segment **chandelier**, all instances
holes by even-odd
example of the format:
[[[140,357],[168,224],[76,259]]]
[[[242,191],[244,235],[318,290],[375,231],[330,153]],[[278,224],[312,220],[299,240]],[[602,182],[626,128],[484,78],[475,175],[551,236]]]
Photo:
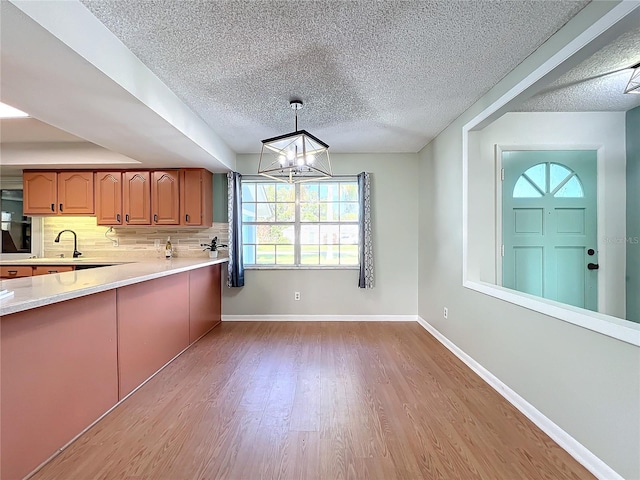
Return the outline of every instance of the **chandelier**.
[[[639,63],[631,67],[633,70],[632,74],[627,86],[624,91],[624,93],[635,93],[640,94],[640,63]]]
[[[290,133],[263,140],[258,169],[258,173],[275,180],[290,183],[298,183],[332,177],[332,171],[328,151],[329,147],[326,143],[304,130],[298,130],[298,110],[303,109],[303,102],[299,100],[292,100],[289,107],[295,111],[295,130]]]

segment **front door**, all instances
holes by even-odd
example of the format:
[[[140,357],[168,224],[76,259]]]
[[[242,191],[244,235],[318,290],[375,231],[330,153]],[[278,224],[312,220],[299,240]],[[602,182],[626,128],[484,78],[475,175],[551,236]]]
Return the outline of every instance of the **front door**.
[[[563,151],[502,151],[502,162],[504,177],[502,192],[503,210],[503,286],[523,292],[568,304],[597,311],[597,151],[567,150]]]

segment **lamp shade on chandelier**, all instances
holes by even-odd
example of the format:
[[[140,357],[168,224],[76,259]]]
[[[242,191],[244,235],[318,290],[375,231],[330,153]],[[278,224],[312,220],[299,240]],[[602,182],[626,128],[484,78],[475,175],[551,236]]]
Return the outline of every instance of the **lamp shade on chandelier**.
[[[258,173],[278,181],[290,183],[298,183],[332,177],[332,172],[329,154],[329,145],[308,132],[304,130],[298,130],[297,119],[297,113],[303,106],[303,102],[299,100],[294,100],[289,103],[295,114],[295,130],[290,133],[263,140],[258,169]]]

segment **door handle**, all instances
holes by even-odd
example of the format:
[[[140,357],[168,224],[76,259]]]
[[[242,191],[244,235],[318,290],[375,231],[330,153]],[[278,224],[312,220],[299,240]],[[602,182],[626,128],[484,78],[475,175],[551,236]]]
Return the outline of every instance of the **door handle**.
[[[51,211],[54,212],[55,212],[55,205],[53,202],[51,205]]]
[[[121,220],[121,215],[119,214],[116,215],[117,222],[120,222]]]
[[[61,213],[63,210],[63,205],[64,204],[60,203],[60,208],[59,209]]]
[[[189,214],[186,214],[185,216],[186,222],[189,222]]]
[[[156,214],[154,214],[154,222],[156,222],[157,224],[158,219],[158,215]]]
[[[129,221],[129,214],[126,214],[125,217],[126,222],[128,223]]]
[[[598,270],[599,268],[599,264],[589,263],[588,262],[587,268],[590,270]]]

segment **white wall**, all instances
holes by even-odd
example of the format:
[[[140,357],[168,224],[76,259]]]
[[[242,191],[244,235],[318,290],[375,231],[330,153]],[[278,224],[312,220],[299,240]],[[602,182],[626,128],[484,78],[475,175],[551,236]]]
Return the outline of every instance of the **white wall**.
[[[485,212],[496,212],[495,202],[495,144],[503,148],[520,147],[568,149],[577,148],[599,150],[598,165],[598,258],[601,268],[598,274],[599,286],[599,312],[625,319],[625,281],[626,259],[624,243],[607,242],[607,238],[625,238],[625,197],[626,185],[625,178],[626,152],[624,112],[612,112],[508,113],[479,132],[479,151],[477,155],[470,155],[469,174],[471,191],[469,215],[476,219],[473,229],[469,231],[475,245],[469,262],[479,262],[480,280],[495,283],[496,239],[496,215],[490,216]]]
[[[223,315],[296,315],[415,315],[417,311],[417,266],[416,261],[418,245],[417,202],[419,188],[418,179],[418,158],[416,154],[333,154],[331,158],[334,174],[339,175],[357,174],[366,171],[372,173],[372,217],[376,283],[373,289],[358,289],[358,270],[245,270],[245,287],[223,290]],[[239,155],[237,159],[237,170],[245,174],[256,174],[258,162],[258,155]],[[293,301],[293,291],[301,291],[301,301]]]
[[[418,314],[450,340],[590,450],[625,478],[640,479],[640,348],[597,333],[462,287],[462,127],[603,14],[614,3],[594,2],[586,7],[578,16],[489,92],[420,152],[419,263]],[[475,222],[490,221],[493,211],[478,212]],[[449,320],[443,320],[442,308],[449,307]],[[471,191],[479,185],[470,185]]]

